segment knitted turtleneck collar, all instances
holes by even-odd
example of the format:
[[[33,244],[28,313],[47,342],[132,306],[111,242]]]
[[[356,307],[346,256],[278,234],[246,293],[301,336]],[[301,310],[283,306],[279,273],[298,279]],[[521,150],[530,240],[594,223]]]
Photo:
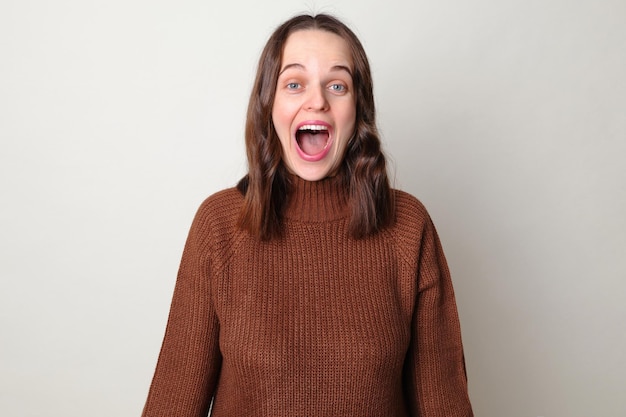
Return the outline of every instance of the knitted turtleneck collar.
[[[349,198],[349,190],[343,185],[339,176],[326,178],[318,181],[307,181],[295,175],[291,179],[291,188],[284,214],[286,218],[310,222],[317,222],[333,220],[347,217],[350,215]]]

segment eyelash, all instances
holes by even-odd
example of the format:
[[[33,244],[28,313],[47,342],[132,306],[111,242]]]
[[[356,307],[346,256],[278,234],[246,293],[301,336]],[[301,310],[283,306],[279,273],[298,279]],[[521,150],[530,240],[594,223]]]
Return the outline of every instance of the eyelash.
[[[329,90],[333,92],[337,92],[341,93],[346,91],[347,87],[345,85],[337,83],[335,83],[328,86]],[[289,90],[296,90],[300,88],[301,88],[301,84],[297,82],[291,82],[286,84],[286,88]]]

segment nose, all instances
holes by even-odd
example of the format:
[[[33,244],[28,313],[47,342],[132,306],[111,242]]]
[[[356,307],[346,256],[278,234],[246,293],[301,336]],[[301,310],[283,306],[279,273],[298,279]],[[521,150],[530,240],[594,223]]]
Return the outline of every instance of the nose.
[[[329,109],[329,104],[325,93],[326,93],[325,89],[321,86],[317,87],[310,87],[308,90],[305,105],[305,109],[311,111],[325,111]]]

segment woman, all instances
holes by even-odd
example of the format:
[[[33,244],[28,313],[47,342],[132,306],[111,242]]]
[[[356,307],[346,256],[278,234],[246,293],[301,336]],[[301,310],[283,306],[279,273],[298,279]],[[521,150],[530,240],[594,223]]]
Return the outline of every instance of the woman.
[[[163,344],[143,416],[206,416],[210,408],[213,416],[333,416],[423,416],[471,417],[459,325],[450,277],[436,231],[424,207],[412,196],[390,188],[376,127],[372,82],[368,61],[359,40],[344,24],[326,14],[291,18],[272,34],[262,54],[248,108],[246,138],[249,174],[235,187],[210,196],[201,206],[193,222],[183,254]]]

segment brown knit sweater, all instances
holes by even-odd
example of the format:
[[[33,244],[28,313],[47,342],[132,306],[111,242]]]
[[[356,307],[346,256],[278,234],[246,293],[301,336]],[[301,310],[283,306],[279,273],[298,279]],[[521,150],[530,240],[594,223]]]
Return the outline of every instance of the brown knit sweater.
[[[177,417],[206,416],[213,401],[212,417],[404,417],[468,417],[473,415],[468,398],[460,329],[450,276],[434,226],[423,206],[412,196],[397,190],[397,224],[367,239],[355,240],[346,233],[349,213],[346,195],[332,179],[312,183],[298,179],[286,210],[283,237],[264,243],[235,227],[243,198],[236,189],[228,189],[211,196],[201,205],[190,230],[182,258],[163,344],[143,414],[144,417]]]

